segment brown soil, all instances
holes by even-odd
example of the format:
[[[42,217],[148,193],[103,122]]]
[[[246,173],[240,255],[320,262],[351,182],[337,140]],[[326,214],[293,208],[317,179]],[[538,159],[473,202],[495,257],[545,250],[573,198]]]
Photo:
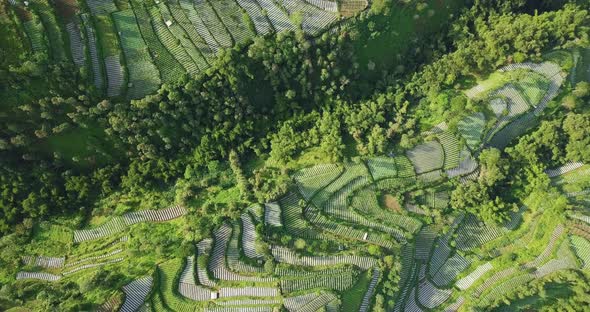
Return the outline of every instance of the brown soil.
[[[79,8],[75,0],[56,0],[55,5],[56,13],[62,17],[67,20],[73,17],[78,13],[79,9]]]
[[[26,22],[32,20],[33,18],[32,14],[23,6],[19,5],[18,6],[14,6],[14,10],[16,14],[22,22]]]
[[[367,7],[367,3],[366,0],[344,0],[340,3],[339,12],[340,14],[345,17],[349,17],[353,16]]]
[[[402,210],[397,198],[390,194],[384,194],[382,198],[383,204],[389,209],[395,212],[400,213],[402,212]]]

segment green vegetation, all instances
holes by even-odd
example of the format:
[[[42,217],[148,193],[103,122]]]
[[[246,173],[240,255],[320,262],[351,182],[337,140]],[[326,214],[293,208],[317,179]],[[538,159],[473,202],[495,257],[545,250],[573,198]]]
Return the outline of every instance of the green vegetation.
[[[590,87],[588,81],[590,16],[588,1],[479,1],[305,0],[33,1],[11,0],[0,5],[0,95],[0,231],[0,311],[109,311],[113,310],[192,311],[418,311],[453,311],[576,310],[588,304],[590,249]]]

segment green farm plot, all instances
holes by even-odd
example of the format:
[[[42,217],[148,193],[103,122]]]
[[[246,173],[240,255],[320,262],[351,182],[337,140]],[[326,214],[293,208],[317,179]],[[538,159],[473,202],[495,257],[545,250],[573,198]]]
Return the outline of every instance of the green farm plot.
[[[194,75],[198,72],[198,67],[193,57],[201,58],[200,54],[188,39],[184,40],[180,40],[178,37],[185,39],[186,34],[182,30],[175,27],[180,33],[173,35],[170,28],[164,23],[170,23],[171,26],[176,24],[170,19],[164,20],[158,7],[152,6],[148,8],[148,10],[154,30],[159,40],[163,45],[174,57],[182,66],[185,70]],[[191,49],[195,53],[189,54],[184,47]],[[186,47],[182,45],[186,43]]]
[[[174,311],[194,311],[194,302],[184,298],[177,292],[178,286],[178,277],[183,268],[183,263],[182,259],[174,259],[159,265],[157,272],[159,279],[159,287],[158,291],[161,298],[165,305]]]
[[[510,278],[499,284],[495,286],[486,293],[479,298],[477,305],[481,307],[487,307],[499,300],[501,300],[503,296],[513,291],[517,287],[525,284],[529,282],[535,278],[532,275],[527,273],[525,273]]]
[[[521,93],[527,101],[530,106],[535,106],[539,104],[547,92],[550,85],[549,80],[545,77],[535,72],[527,72],[525,77],[513,83],[513,84]]]
[[[231,35],[235,44],[240,44],[254,37],[255,35],[246,23],[242,15],[242,10],[235,0],[215,0],[209,2],[212,6]]]
[[[300,18],[301,23],[301,27],[303,31],[312,35],[317,35],[323,30],[327,28],[332,24],[338,21],[338,15],[335,13],[320,9],[317,7],[310,4],[303,0],[290,0],[280,2],[287,13],[288,13],[291,19],[295,19]]]
[[[576,169],[554,178],[553,183],[560,188],[561,191],[566,194],[577,193],[582,192],[589,188],[590,188],[590,165],[585,165]]]
[[[113,18],[120,34],[121,43],[126,61],[130,84],[128,94],[129,98],[137,98],[142,97],[157,90],[161,82],[158,70],[153,63],[149,56],[148,49],[137,25],[134,14],[132,10],[125,10],[113,13]]]
[[[180,35],[186,40],[191,42],[201,55],[202,60],[195,61],[201,70],[209,66],[208,62],[212,60],[215,56],[215,52],[209,47],[207,43],[198,32],[195,25],[193,25],[189,19],[186,11],[177,3],[171,2],[167,3],[167,7],[163,2],[159,4],[161,12],[163,12],[168,9],[172,17],[176,22],[171,29],[177,38]],[[179,27],[186,33],[186,37],[182,35],[181,29]]]
[[[113,21],[112,17],[109,15],[96,15],[92,17],[92,18],[95,29],[102,53],[103,56],[117,56],[121,53],[119,43],[119,41]]]
[[[31,47],[34,52],[46,53],[48,52],[44,34],[45,32],[43,24],[33,18],[32,20],[23,23],[24,29],[30,41]]]
[[[590,242],[584,238],[580,237],[581,236],[571,235],[570,240],[571,246],[575,253],[577,257],[581,260],[582,264],[582,268],[586,270],[590,268]]]
[[[495,133],[491,139],[485,144],[499,149],[502,149],[509,145],[513,140],[522,135],[527,131],[537,124],[538,120],[533,112],[529,112],[522,115],[515,119],[510,123]]]
[[[201,17],[201,14],[197,13],[196,8],[191,0],[179,0],[180,7],[194,29],[197,33],[207,45],[207,49],[201,49],[205,55],[209,53],[209,57],[214,57],[216,52],[221,48],[220,44],[207,27],[205,23]],[[172,9],[172,13],[177,15],[178,12],[174,4],[169,4],[170,8]],[[180,17],[176,19],[180,22]],[[198,41],[192,41],[197,43]]]
[[[61,61],[67,59],[65,52],[67,49],[62,35],[62,31],[55,15],[55,12],[52,7],[44,0],[38,0],[34,1],[31,1],[31,7],[38,15],[43,24],[50,48],[50,57],[56,61]]]
[[[444,153],[443,146],[437,141],[430,141],[419,145],[406,152],[407,157],[408,157],[416,169],[416,173],[419,174],[433,171],[437,169],[441,169],[444,164]]]
[[[351,208],[372,220],[402,229],[409,233],[415,233],[421,226],[421,222],[411,217],[395,213],[380,206],[378,199],[375,192],[372,188],[364,188],[354,194],[350,201]]]
[[[27,246],[28,252],[30,254],[37,253],[49,256],[60,257],[64,255],[67,251],[68,246],[73,242],[73,231],[69,228],[65,226],[44,222],[35,226],[32,233],[34,239],[34,243]]]
[[[328,185],[342,174],[344,168],[332,164],[327,165],[318,165],[311,167],[302,169],[295,174],[294,178],[297,183],[300,192],[307,201],[312,198],[315,194]]]
[[[459,235],[456,241],[458,250],[467,250],[478,247],[503,235],[504,229],[494,225],[485,224],[472,215],[469,215],[464,218],[457,231]]]
[[[155,291],[149,300],[149,302],[151,306],[151,311],[159,312],[162,311],[169,311],[170,309],[165,305],[163,297],[160,291]]]
[[[296,192],[291,192],[279,200],[280,206],[283,213],[283,223],[287,231],[292,234],[303,237],[317,239],[324,239],[323,235],[317,232],[310,223],[306,221],[303,216],[303,208],[299,204],[300,198]]]
[[[191,72],[196,72],[198,70],[202,71],[208,68],[209,66],[203,55],[195,45],[192,40],[181,25],[173,18],[167,6],[162,2],[158,5],[159,10],[165,22],[170,24],[168,28],[172,34],[178,41],[182,47],[190,57],[192,61],[197,67],[195,69],[191,64]],[[150,14],[152,14],[153,7],[150,11]]]
[[[345,307],[350,308],[351,311],[358,311],[362,303],[364,295],[368,288],[371,281],[371,277],[369,272],[364,272],[360,274],[360,275],[355,285],[346,291],[342,295],[342,305]]]
[[[554,50],[543,55],[543,59],[550,62],[560,65],[561,68],[566,71],[569,71],[573,69],[575,65],[574,66],[575,60],[572,51],[564,50]]]
[[[397,177],[398,172],[396,162],[394,158],[384,157],[375,157],[367,160],[367,165],[374,180],[379,180],[385,178]]]
[[[281,279],[280,285],[283,292],[288,293],[311,289],[326,289],[339,291],[343,291],[351,288],[357,281],[359,273],[356,269],[351,268],[337,274],[333,274],[321,275],[321,270],[312,275],[305,277],[293,279],[289,279],[287,278]]]
[[[150,172],[134,172],[138,159],[130,158],[131,168],[120,184],[123,189],[96,201],[92,207],[81,201],[77,214],[51,224],[33,221],[32,241],[18,247],[32,255],[21,264],[14,258],[14,274],[0,273],[1,280],[57,277],[63,270],[30,261],[64,259],[82,272],[64,280],[78,283],[81,289],[90,288],[85,281],[117,279],[117,289],[139,276],[153,276],[154,283],[142,309],[156,311],[277,311],[293,304],[289,311],[367,311],[374,302],[384,301],[383,307],[395,311],[443,310],[448,303],[465,293],[467,309],[490,307],[515,288],[552,269],[553,257],[561,257],[570,246],[587,271],[590,261],[590,243],[585,236],[590,226],[568,210],[559,221],[548,208],[510,211],[511,219],[503,224],[483,223],[487,213],[481,216],[449,213],[450,195],[460,182],[443,171],[466,166],[465,154],[476,155],[483,143],[503,148],[535,124],[538,119],[531,111],[546,95],[551,83],[540,75],[523,69],[491,75],[466,101],[466,117],[458,112],[444,129],[412,137],[425,139],[411,149],[394,148],[390,155],[367,158],[354,148],[351,134],[344,137],[344,160],[336,164],[325,164],[323,159],[331,159],[324,146],[304,148],[286,165],[248,153],[242,171],[257,174],[251,186],[257,196],[276,185],[257,183],[268,172],[256,169],[282,170],[278,188],[288,190],[288,194],[279,194],[255,213],[253,198],[248,198],[224,164],[216,171],[214,162],[207,163],[207,170],[191,163],[176,185],[155,184],[147,187],[127,187]],[[357,49],[359,77],[370,84],[381,74],[406,71],[404,56],[415,48],[428,48],[421,40],[444,28],[466,0],[393,3],[390,14],[364,14],[351,23],[350,38],[334,29],[320,39],[312,37],[341,21],[338,13],[318,8],[323,5],[341,5],[352,1],[320,0],[199,0],[123,1],[97,0],[90,5],[79,2],[85,22],[81,38],[96,29],[95,64],[112,55],[121,70],[120,56],[124,56],[129,98],[135,99],[154,93],[163,82],[175,88],[174,82],[204,72],[214,61],[216,51],[253,40],[257,25],[246,14],[257,11],[269,26],[284,18],[301,27],[312,44],[308,55],[318,54],[318,66],[331,62],[332,54],[324,60],[322,44],[338,45],[349,38]],[[113,161],[118,151],[100,126],[91,125],[39,140],[38,149],[61,157],[63,164],[78,169],[91,169]],[[60,27],[48,2],[36,2],[39,23],[24,27],[35,48],[54,58],[65,58],[54,51],[58,49],[67,57]],[[487,271],[474,279],[472,288],[461,294],[452,286],[458,278],[467,275],[471,262],[493,264],[489,273],[509,272],[486,285]],[[553,183],[565,193],[585,190],[590,183],[590,177],[580,171],[553,179]],[[489,137],[484,137],[489,109],[473,114],[482,99],[503,99],[492,107],[499,121]],[[109,297],[102,285],[83,294],[89,308]],[[173,123],[162,129],[139,129],[136,142],[148,142],[146,138],[174,128]],[[122,262],[87,271],[85,265],[97,259]],[[276,50],[275,61],[288,54],[297,54],[302,34],[298,32],[293,51]],[[265,55],[266,64],[247,63],[245,69],[266,70],[274,55]],[[189,286],[198,286],[206,298],[188,300]],[[172,209],[157,211],[143,208],[165,201]],[[104,112],[111,122],[123,104],[118,97],[116,110]],[[175,97],[192,104],[190,97],[169,92],[168,101]],[[541,220],[561,224],[553,233]],[[214,139],[222,133],[202,129]],[[265,121],[255,119],[252,130]],[[43,302],[42,293],[31,300]],[[242,182],[232,160],[231,168]],[[527,63],[530,68],[552,71]],[[181,198],[186,190],[192,199]],[[197,123],[186,123],[186,127],[198,127]],[[151,123],[134,117],[133,122]],[[568,229],[572,236],[563,243]],[[241,92],[236,87],[225,94]],[[219,114],[232,115],[229,108]],[[44,4],[50,10],[38,12]],[[324,71],[316,73],[324,81]],[[192,96],[208,96],[203,91]],[[219,122],[220,129],[230,124]],[[260,101],[249,99],[262,108]],[[516,228],[524,219],[525,227]],[[163,173],[155,171],[155,180]],[[134,299],[126,290],[127,300]],[[69,182],[65,187],[70,197]]]
[[[234,43],[232,38],[226,27],[221,20],[213,8],[207,0],[194,0],[194,7],[199,17],[204,25],[210,33],[221,46],[226,47],[231,47]]]
[[[163,21],[159,20],[151,20],[150,16],[144,2],[136,0],[132,0],[131,2],[141,34],[152,57],[156,66],[157,66],[160,71],[163,82],[172,82],[177,80],[184,75],[184,70],[182,66],[166,47],[162,43],[158,37],[154,29],[160,26]]]
[[[458,139],[452,133],[444,132],[437,135],[437,137],[443,148],[444,152],[444,169],[446,170],[458,167],[460,159],[459,160],[460,146]]]
[[[398,172],[398,177],[403,178],[414,177],[416,174],[415,168],[409,158],[403,155],[396,155],[394,158],[395,160]]]
[[[366,167],[362,162],[357,164],[347,164],[344,166],[344,170],[342,174],[341,174],[323,188],[318,191],[311,199],[312,202],[316,207],[321,208],[330,198],[334,194],[340,190],[355,179],[362,177],[368,177],[368,172]]]

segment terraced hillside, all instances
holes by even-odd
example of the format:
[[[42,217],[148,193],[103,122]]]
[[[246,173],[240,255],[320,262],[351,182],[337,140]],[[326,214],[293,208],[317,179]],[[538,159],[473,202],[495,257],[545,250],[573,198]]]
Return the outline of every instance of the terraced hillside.
[[[112,216],[98,225],[73,231],[62,230],[58,240],[69,249],[49,250],[47,254],[23,255],[21,269],[14,278],[24,281],[35,279],[56,283],[76,280],[91,270],[118,270],[126,272],[121,288],[125,299],[117,301],[119,294],[100,294],[95,302],[100,310],[141,311],[277,311],[282,307],[289,311],[368,311],[384,293],[389,297],[388,309],[392,311],[453,311],[485,308],[499,301],[515,287],[546,277],[555,272],[573,269],[589,270],[590,216],[587,209],[590,174],[588,165],[572,162],[546,171],[547,179],[564,194],[574,199],[577,208],[561,219],[522,207],[511,212],[506,220],[499,224],[483,223],[476,215],[460,211],[433,223],[430,212],[448,209],[452,189],[479,177],[477,155],[486,146],[503,147],[522,134],[558,94],[566,74],[557,64],[546,62],[511,65],[499,71],[505,75],[518,70],[518,77],[487,91],[482,87],[467,92],[489,104],[489,111],[465,116],[454,131],[443,123],[425,133],[422,142],[402,153],[335,164],[320,164],[302,169],[293,174],[294,187],[276,201],[248,209],[232,220],[224,220],[210,236],[196,239],[192,246],[173,246],[167,250],[168,259],[152,266],[136,251],[153,252],[143,238],[150,230],[193,235],[181,224],[195,212],[181,206],[131,212]],[[154,70],[161,69],[160,61],[169,60],[171,67],[201,69],[211,55],[199,52],[202,47],[214,48],[253,35],[253,30],[270,31],[273,20],[256,20],[254,29],[245,28],[239,37],[230,30],[240,26],[230,24],[214,31],[187,52],[192,40],[174,40],[173,30],[185,32],[183,38],[197,38],[205,29],[186,31],[195,19],[205,25],[216,19],[226,6],[248,5],[247,13],[256,9],[252,2],[195,2],[195,7],[210,6],[207,10],[194,10],[176,27],[165,26],[172,16],[187,12],[185,3],[167,6],[132,1],[133,10],[113,11],[116,28],[128,30],[121,43],[123,49],[146,47],[144,32],[150,32],[151,40],[170,38],[169,43],[147,44],[150,54],[159,53],[161,60],[134,60]],[[328,0],[296,4],[302,7],[313,6],[332,14],[334,7]],[[502,252],[528,247],[523,256],[507,261]],[[108,3],[95,7],[95,13],[113,9]]]
[[[137,99],[154,92],[161,83],[177,81],[185,74],[196,75],[207,70],[214,61],[219,50],[247,43],[255,37],[290,30],[300,29],[313,36],[338,26],[341,16],[351,16],[365,9],[369,3],[362,1],[354,6],[346,6],[345,13],[341,14],[336,1],[288,0],[283,1],[265,0],[150,0],[146,1],[84,0],[28,1],[17,0],[9,2],[22,23],[32,51],[46,54],[55,62],[71,62],[84,73],[85,80],[100,93],[109,97],[125,96],[131,99]]]

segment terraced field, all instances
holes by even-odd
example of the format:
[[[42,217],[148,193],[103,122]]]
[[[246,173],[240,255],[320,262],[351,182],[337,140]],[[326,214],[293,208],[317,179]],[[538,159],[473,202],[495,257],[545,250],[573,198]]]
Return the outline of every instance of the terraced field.
[[[388,309],[394,311],[482,309],[499,300],[513,288],[556,272],[575,268],[587,270],[590,259],[590,219],[584,209],[573,210],[566,220],[545,220],[522,207],[516,211],[503,224],[486,224],[470,213],[455,213],[442,220],[442,224],[432,222],[430,212],[445,209],[449,206],[449,179],[459,183],[478,173],[476,156],[483,144],[492,144],[484,138],[494,138],[517,120],[496,118],[477,113],[463,117],[456,131],[438,128],[428,132],[436,139],[420,143],[403,153],[334,164],[322,164],[302,169],[293,174],[294,187],[276,201],[252,206],[232,220],[222,220],[210,236],[196,238],[186,250],[168,251],[169,259],[157,263],[155,267],[134,270],[134,279],[121,288],[126,298],[118,304],[121,311],[147,310],[200,311],[275,311],[282,306],[289,311],[350,311],[342,297],[356,285],[363,285],[362,294],[353,305],[368,312],[375,303],[376,294],[382,294],[390,274],[396,275],[397,288],[387,295],[392,297]],[[96,269],[127,268],[135,262],[127,244],[141,245],[141,238],[134,234],[147,228],[167,225],[166,231],[174,230],[175,223],[194,212],[179,206],[164,209],[136,211],[114,216],[97,226],[76,230],[67,238],[72,247],[66,255],[24,255],[17,279],[37,279],[55,282],[72,279],[77,273]],[[207,59],[207,54],[200,54],[200,62],[190,54],[200,52],[199,47],[230,39],[222,33],[238,26],[230,24],[205,37],[200,37],[203,30],[193,32],[185,30],[196,21],[206,25],[231,5],[244,5],[247,13],[256,9],[251,2],[241,1],[235,3],[195,1],[195,7],[210,6],[206,11],[198,10],[184,16],[175,28],[163,25],[175,15],[188,13],[185,2],[170,10],[164,6],[133,2],[134,9],[112,13],[117,28],[126,32],[121,44],[128,63],[136,48],[166,49],[171,62],[167,71],[179,66],[200,70]],[[507,84],[489,92],[495,96],[500,93],[514,103],[521,97],[526,98],[517,113],[536,115],[556,93],[549,84],[561,81],[551,64],[514,65],[547,76],[547,94],[520,94],[524,91]],[[589,172],[583,164],[572,163],[546,171],[556,188],[571,196],[586,196]],[[541,243],[529,250],[530,255],[512,267],[494,250],[527,245],[527,237],[534,237]],[[331,8],[329,1],[296,2],[302,7]],[[160,62],[141,58],[137,54],[134,61],[157,71]],[[272,24],[269,16],[269,23],[242,30],[246,38]],[[186,48],[193,40],[183,41],[178,37],[203,39],[189,54]],[[148,30],[153,41],[168,38],[171,42],[152,45],[143,39]],[[516,240],[503,239],[515,234],[520,233]],[[137,14],[141,16],[139,28],[135,22]],[[242,38],[232,32],[231,41]],[[188,236],[193,229],[181,233]],[[399,268],[392,274],[391,266]]]
[[[177,81],[185,74],[196,75],[205,71],[214,61],[219,50],[250,42],[253,38],[283,31],[293,31],[299,28],[310,35],[317,36],[339,23],[341,15],[336,1],[272,0],[150,0],[146,1],[88,0],[84,1],[66,0],[37,0],[31,1],[15,0],[10,2],[21,21],[32,51],[45,54],[54,62],[72,62],[84,73],[83,77],[89,85],[94,85],[96,93],[110,97],[125,96],[130,99],[137,99],[155,92],[161,83]],[[351,16],[365,10],[367,4],[347,6],[343,15]],[[300,26],[294,23],[300,19]]]

